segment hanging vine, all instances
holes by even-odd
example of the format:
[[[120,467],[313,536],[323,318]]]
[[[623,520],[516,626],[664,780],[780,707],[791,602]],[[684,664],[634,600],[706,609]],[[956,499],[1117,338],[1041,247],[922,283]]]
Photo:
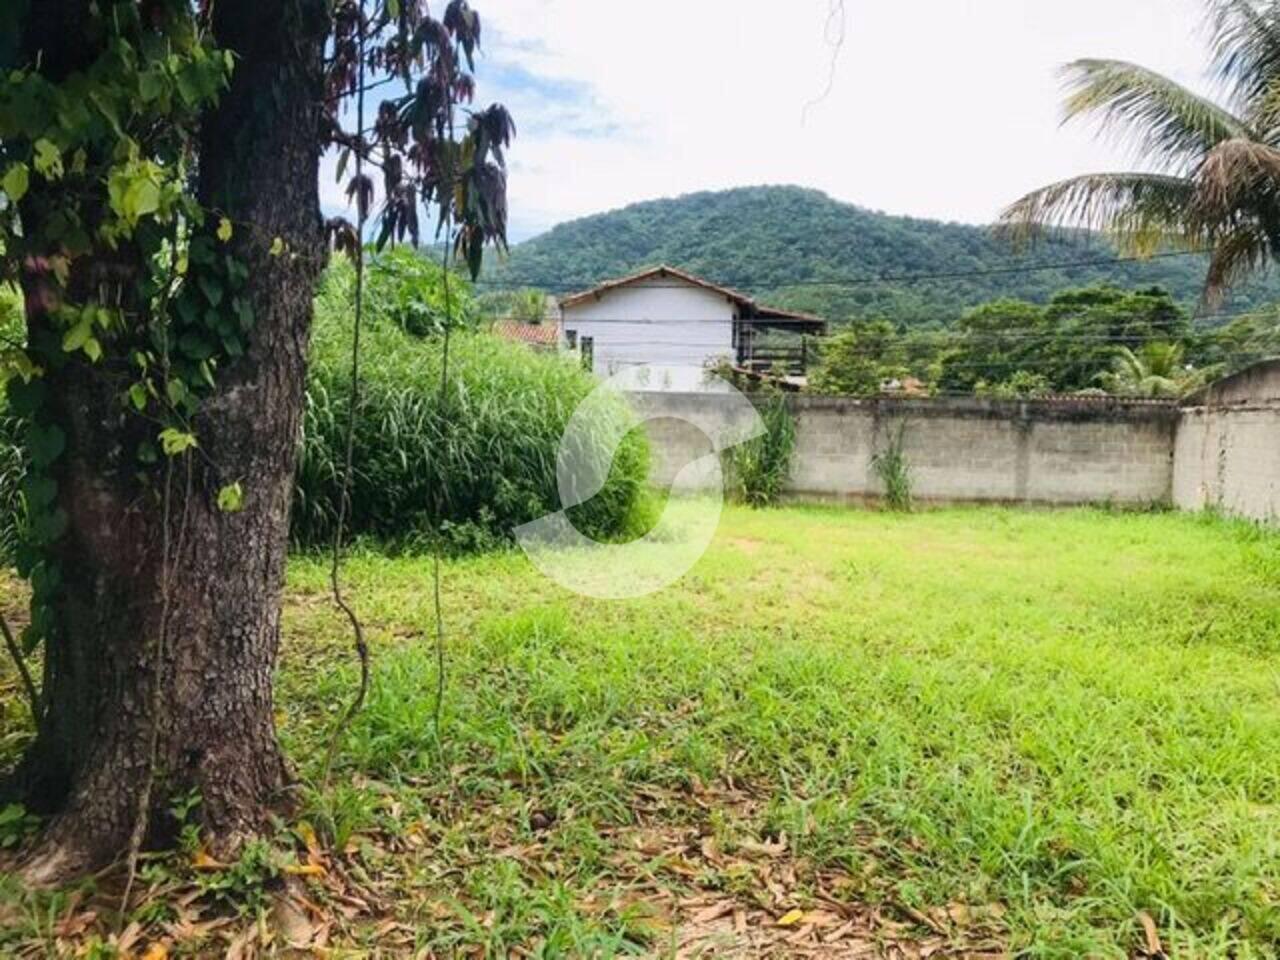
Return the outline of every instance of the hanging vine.
[[[356,278],[350,407],[337,525],[332,552],[331,585],[334,601],[349,620],[361,675],[358,691],[339,717],[323,765],[322,784],[327,784],[341,736],[367,696],[370,671],[368,648],[359,619],[341,589],[340,565],[351,474],[355,420],[359,406],[359,340],[363,311],[364,240],[370,209],[379,194],[382,200],[376,246],[407,240],[417,246],[422,238],[419,209],[434,207],[439,211],[434,238],[441,243],[446,302],[440,399],[447,400],[449,338],[453,319],[449,281],[451,258],[462,258],[474,278],[479,273],[486,244],[506,245],[506,181],[504,151],[515,131],[509,113],[501,105],[467,111],[466,134],[456,136],[457,111],[474,100],[474,57],[481,40],[480,16],[463,0],[452,0],[438,21],[428,15],[426,5],[416,0],[351,1],[337,5],[328,77],[330,140],[339,150],[338,179],[354,159],[354,171],[345,192],[356,205],[357,223],[334,218],[326,226],[335,246],[346,250],[355,262]],[[438,737],[444,675],[438,551],[433,563],[438,683],[435,726]],[[372,89],[399,85],[404,92],[381,99],[371,128],[365,125],[365,95]],[[355,98],[355,130],[346,130],[339,105],[346,98]],[[365,172],[366,163],[381,171],[380,189]]]

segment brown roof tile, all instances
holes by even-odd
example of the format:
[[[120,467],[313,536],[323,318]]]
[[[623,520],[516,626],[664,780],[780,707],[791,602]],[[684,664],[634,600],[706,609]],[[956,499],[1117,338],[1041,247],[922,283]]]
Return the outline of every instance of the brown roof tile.
[[[555,347],[559,341],[559,325],[553,322],[547,322],[536,324],[507,320],[501,320],[494,323],[492,329],[494,334],[502,338],[533,345]]]

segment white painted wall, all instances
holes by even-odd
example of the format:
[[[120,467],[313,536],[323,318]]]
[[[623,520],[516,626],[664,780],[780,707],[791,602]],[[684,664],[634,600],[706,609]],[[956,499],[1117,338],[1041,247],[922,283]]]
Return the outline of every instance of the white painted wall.
[[[585,336],[594,340],[594,372],[603,378],[622,374],[624,389],[693,392],[709,389],[703,374],[707,362],[718,357],[734,357],[733,324],[737,306],[724,296],[669,276],[657,277],[625,286],[562,310],[562,331],[576,331],[579,344]]]

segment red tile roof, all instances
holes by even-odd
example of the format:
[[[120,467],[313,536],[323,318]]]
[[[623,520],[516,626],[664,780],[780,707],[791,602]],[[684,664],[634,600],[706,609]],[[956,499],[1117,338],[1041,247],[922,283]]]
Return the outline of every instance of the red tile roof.
[[[494,323],[492,329],[494,334],[505,339],[545,347],[555,347],[559,342],[559,325],[554,322],[545,322],[536,324],[507,320],[499,320]]]

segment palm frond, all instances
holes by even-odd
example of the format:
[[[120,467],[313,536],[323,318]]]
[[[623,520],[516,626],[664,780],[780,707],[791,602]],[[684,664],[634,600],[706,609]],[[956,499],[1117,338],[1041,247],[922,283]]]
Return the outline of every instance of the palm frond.
[[[1280,143],[1280,78],[1277,78],[1248,107],[1249,122],[1257,132],[1259,139],[1266,143]]]
[[[1065,180],[1029,193],[1009,206],[1001,215],[1001,229],[1015,240],[1027,240],[1044,227],[1081,228],[1106,231],[1125,252],[1142,255],[1151,253],[1165,245],[1194,247],[1204,243],[1205,235],[1187,215],[1195,200],[1197,185],[1188,178],[1146,173],[1087,174]]]
[[[1245,221],[1237,224],[1228,232],[1219,237],[1214,245],[1206,277],[1203,299],[1206,305],[1212,306],[1219,303],[1227,290],[1236,282],[1251,273],[1265,267],[1276,251],[1266,233],[1257,223]]]
[[[1280,81],[1280,4],[1270,0],[1260,4],[1254,0],[1209,0],[1209,25],[1211,33],[1215,74],[1231,89],[1231,102],[1247,112],[1252,120],[1268,91]]]
[[[1212,250],[1204,291],[1205,302],[1216,302],[1230,285],[1280,255],[1280,0],[1207,0],[1216,74],[1229,90],[1228,107],[1198,95],[1162,75],[1127,61],[1097,59],[1080,60],[1065,68],[1070,92],[1065,108],[1066,119],[1096,116],[1105,130],[1125,134],[1152,173],[1097,174],[1072,178],[1030,193],[1003,211],[1002,230],[1022,240],[1044,227],[1078,227],[1109,232],[1124,252],[1149,255],[1163,246]]]
[[[1162,377],[1168,379],[1174,379],[1182,372],[1185,350],[1183,343],[1171,341],[1152,340],[1145,343],[1141,349],[1141,361],[1149,376]]]
[[[1124,395],[1148,397],[1177,397],[1196,379],[1182,369],[1183,350],[1181,345],[1160,341],[1152,341],[1144,344],[1139,354],[1124,345],[1117,349],[1112,359],[1112,368],[1097,375],[1094,380],[1107,392]]]
[[[1135,146],[1144,157],[1158,160],[1171,170],[1181,171],[1190,168],[1205,152],[1224,140],[1253,137],[1248,126],[1226,109],[1154,71],[1126,61],[1085,59],[1067,65],[1062,69],[1070,92],[1065,105],[1064,121],[1069,121],[1087,115],[1098,115],[1105,131],[1136,133]]]
[[[1280,150],[1266,144],[1244,139],[1232,139],[1219,144],[1207,154],[1196,173],[1197,203],[1203,216],[1223,220],[1228,220],[1233,211],[1257,205],[1259,201],[1273,202],[1277,199],[1280,182]]]

